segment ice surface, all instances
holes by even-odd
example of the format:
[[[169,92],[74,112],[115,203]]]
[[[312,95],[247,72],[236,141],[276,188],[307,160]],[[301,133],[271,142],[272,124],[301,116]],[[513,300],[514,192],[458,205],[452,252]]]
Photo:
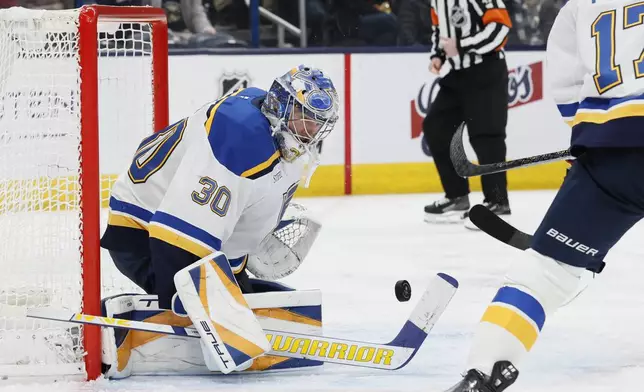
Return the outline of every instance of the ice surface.
[[[438,272],[448,273],[459,280],[461,288],[417,355],[406,368],[394,372],[329,365],[309,372],[201,377],[142,377],[119,381],[35,383],[0,382],[0,390],[20,392],[115,391],[183,392],[200,391],[226,392],[267,391],[442,391],[457,381],[465,363],[473,330],[511,262],[520,255],[519,251],[498,242],[479,232],[469,231],[460,225],[430,225],[423,222],[422,207],[440,195],[421,194],[298,199],[323,223],[321,234],[302,267],[283,281],[299,288],[321,288],[323,296],[325,334],[363,340],[390,340],[403,324],[431,276]],[[638,338],[643,326],[644,302],[641,285],[644,257],[641,249],[644,227],[638,225],[622,239],[607,258],[608,266],[581,296],[546,322],[541,338],[520,368],[521,374],[517,382],[509,391],[544,391],[553,392],[639,390],[644,373],[644,343]],[[555,193],[550,191],[516,192],[511,193],[512,223],[527,232],[535,228]],[[397,279],[409,279],[413,289],[412,300],[406,303],[398,303],[393,292]],[[473,194],[471,201],[480,202],[480,194]]]

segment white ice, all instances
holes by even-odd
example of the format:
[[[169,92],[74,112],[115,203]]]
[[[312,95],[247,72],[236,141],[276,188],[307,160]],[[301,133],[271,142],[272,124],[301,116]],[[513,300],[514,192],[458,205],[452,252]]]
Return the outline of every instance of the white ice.
[[[460,281],[460,289],[417,355],[405,368],[394,372],[329,365],[304,373],[261,374],[205,377],[147,377],[116,381],[37,383],[9,383],[0,381],[0,390],[17,392],[36,391],[48,392],[97,391],[183,392],[352,391],[443,391],[457,381],[465,363],[473,330],[500,283],[506,268],[520,255],[518,251],[494,240],[482,233],[466,230],[460,225],[430,225],[423,222],[422,207],[440,195],[411,195],[363,196],[300,199],[323,223],[322,233],[303,266],[284,282],[299,288],[320,288],[323,293],[323,315],[325,334],[362,340],[386,341],[392,338],[404,322],[431,276],[438,272],[448,273]],[[508,392],[548,391],[553,392],[640,390],[644,376],[644,344],[638,338],[644,326],[644,308],[641,283],[644,270],[644,255],[642,249],[643,227],[639,225],[626,235],[607,257],[608,266],[577,299],[547,321],[540,339],[520,369],[519,380]],[[512,223],[527,232],[535,229],[554,195],[552,191],[516,192],[511,193]],[[393,287],[398,279],[408,279],[414,288],[411,301],[402,304],[395,299]],[[472,194],[472,202],[480,202],[481,194]]]

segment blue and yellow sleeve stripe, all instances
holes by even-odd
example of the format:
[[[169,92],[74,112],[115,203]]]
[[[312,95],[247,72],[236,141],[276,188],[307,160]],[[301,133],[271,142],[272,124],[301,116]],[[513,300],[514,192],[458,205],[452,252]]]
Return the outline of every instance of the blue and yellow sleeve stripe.
[[[142,230],[146,230],[149,222],[153,214],[143,208],[130,203],[124,202],[112,197],[109,199],[109,208],[110,208],[108,220],[108,225],[125,227]]]
[[[558,111],[559,109],[560,114],[566,123],[571,127],[576,113],[579,106],[579,102],[573,102],[575,103],[561,104],[557,105]]]
[[[643,95],[618,98],[599,98],[593,97],[587,98],[579,103],[574,103],[557,106],[564,119],[568,119],[567,124],[574,126],[584,123],[604,124],[610,121],[623,118],[634,117],[644,117],[644,93]]]
[[[201,258],[205,257],[212,253],[221,249],[221,240],[205,231],[179,218],[164,212],[157,211],[152,217],[148,226],[149,234],[150,238],[155,238],[187,251]]]
[[[484,314],[481,321],[490,323],[498,326],[504,329],[511,334],[523,344],[528,352],[535,343],[546,319],[545,311],[539,301],[529,294],[516,288],[505,286],[499,290]]]

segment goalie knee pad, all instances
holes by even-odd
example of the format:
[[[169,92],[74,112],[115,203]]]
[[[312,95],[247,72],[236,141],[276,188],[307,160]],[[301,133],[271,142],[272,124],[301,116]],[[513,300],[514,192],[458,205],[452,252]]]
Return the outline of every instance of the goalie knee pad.
[[[523,257],[512,265],[506,276],[503,284],[486,310],[477,328],[470,354],[468,368],[475,368],[489,375],[493,365],[500,360],[508,360],[517,365],[524,356],[533,347],[548,316],[552,314],[577,292],[584,269],[564,264],[529,249],[523,253]]]

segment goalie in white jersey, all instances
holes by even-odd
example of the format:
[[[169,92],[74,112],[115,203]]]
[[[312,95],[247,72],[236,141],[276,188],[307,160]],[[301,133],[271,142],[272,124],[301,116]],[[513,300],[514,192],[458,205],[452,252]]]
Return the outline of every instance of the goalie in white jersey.
[[[475,334],[464,379],[452,388],[449,392],[502,392],[516,380],[521,361],[535,344],[546,321],[558,308],[574,299],[579,292],[580,280],[585,269],[599,274],[604,266],[604,256],[632,226],[644,217],[644,177],[639,174],[644,166],[644,0],[570,0],[560,11],[550,33],[547,50],[547,64],[551,93],[563,117],[572,126],[571,149],[577,158],[572,164],[560,189],[532,239],[529,249],[520,256],[507,273],[503,283],[485,312]]]
[[[201,335],[206,363],[210,369],[229,373],[269,350],[268,341],[241,293],[252,291],[245,268],[248,256],[278,225],[300,182],[309,180],[318,163],[318,145],[332,130],[338,117],[339,98],[331,80],[320,70],[300,65],[275,80],[268,92],[255,88],[239,90],[206,105],[193,114],[142,141],[128,170],[120,176],[112,188],[108,226],[101,240],[102,247],[108,249],[118,269],[148,293],[158,295],[160,307],[188,315]]]

